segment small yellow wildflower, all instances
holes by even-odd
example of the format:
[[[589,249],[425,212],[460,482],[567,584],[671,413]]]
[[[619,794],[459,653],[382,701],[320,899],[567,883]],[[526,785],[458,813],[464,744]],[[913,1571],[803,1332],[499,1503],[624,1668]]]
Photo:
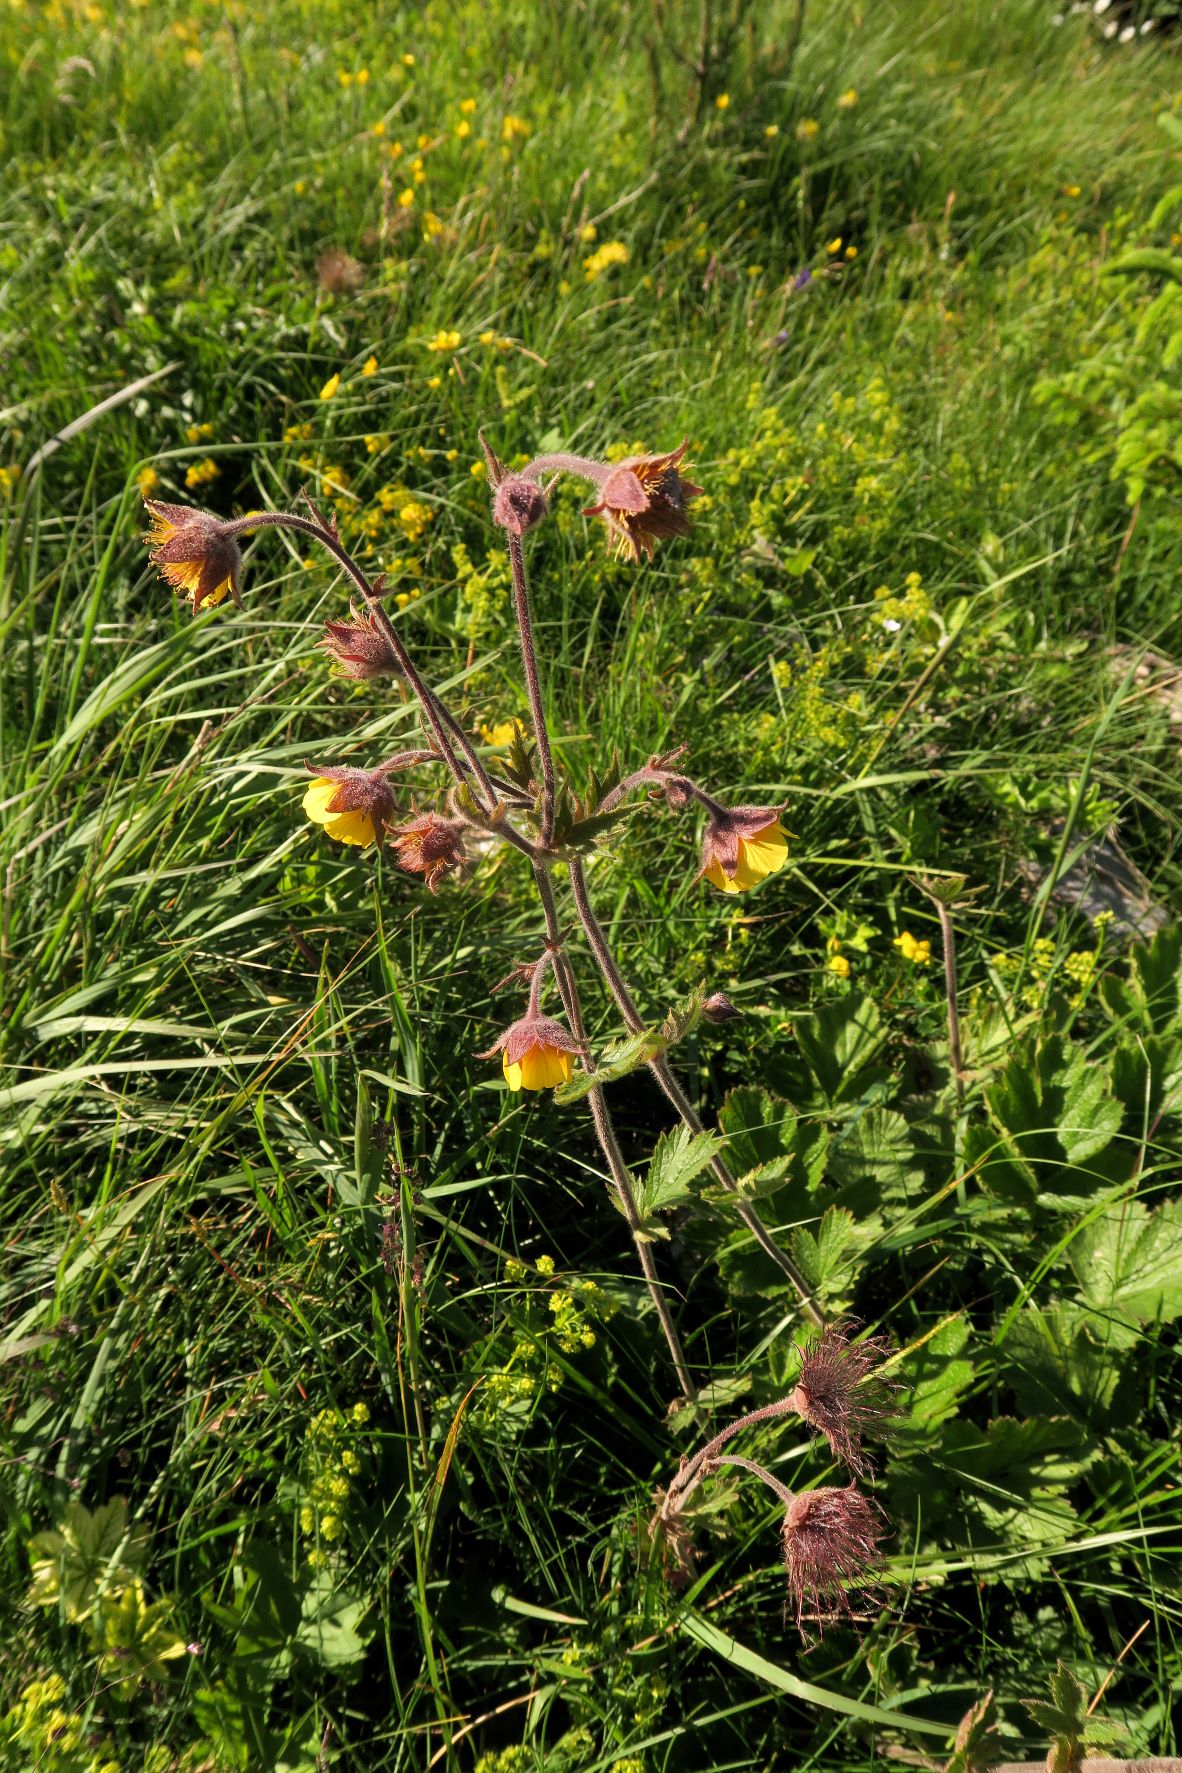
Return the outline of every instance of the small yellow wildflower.
[[[584,271],[588,281],[596,281],[606,270],[628,263],[630,256],[629,248],[622,242],[615,241],[606,243],[583,261]]]
[[[926,966],[931,963],[931,944],[929,939],[916,940],[909,931],[904,930],[894,941],[894,945],[900,950],[904,958],[917,965]]]
[[[185,482],[187,487],[191,489],[206,484],[219,477],[221,469],[212,458],[207,457],[196,463],[191,464],[186,473]]]
[[[297,197],[301,197],[307,193],[307,182],[303,180],[296,180],[293,186],[294,193]]]
[[[355,1425],[362,1426],[368,1424],[370,1417],[369,1407],[363,1402],[358,1402],[351,1408],[350,1415]]]
[[[1071,184],[1063,187],[1063,194],[1070,198],[1077,198],[1081,193],[1081,187],[1077,184]]]
[[[333,374],[325,383],[320,390],[319,399],[324,402],[332,399],[338,392],[341,382],[341,376],[339,372]]]
[[[510,745],[516,736],[518,724],[515,720],[507,720],[490,725],[480,724],[477,729],[480,737],[488,745],[495,748],[504,748]]]
[[[339,84],[344,90],[352,86],[354,77],[351,72],[344,70],[338,70],[337,76]]]
[[[408,187],[401,191],[397,200],[400,207],[405,208],[410,208],[414,206],[415,200],[415,193],[413,189]]]
[[[831,256],[840,253],[843,244],[842,237],[838,236],[833,239],[827,246],[826,250]]]
[[[858,250],[856,246],[850,245],[845,250],[844,256],[847,261],[853,261],[858,256]]]
[[[427,378],[426,384],[427,388],[433,391],[438,389],[442,384],[442,377],[437,374]]]
[[[857,105],[859,98],[857,90],[852,87],[841,93],[836,102],[838,110],[848,110],[853,108]]]
[[[764,129],[765,138],[769,139],[773,139],[777,137],[779,133],[779,126],[776,124],[770,124]]]
[[[416,58],[413,53],[407,52],[402,55],[401,60],[403,66],[407,68],[415,66]]]
[[[474,114],[477,108],[477,99],[469,97],[460,102],[459,109],[462,115],[466,116],[470,116]]]
[[[581,227],[579,231],[579,235],[580,241],[584,244],[593,244],[597,237],[598,229],[596,225],[592,223],[588,223]]]
[[[458,139],[463,140],[470,136],[471,132],[471,123],[466,119],[462,119],[456,124],[454,132]]]
[[[435,238],[444,231],[444,225],[440,218],[433,212],[429,210],[424,213],[422,233],[425,241],[429,241]]]
[[[368,69],[363,68],[356,73],[355,79],[358,86],[364,86],[368,84],[370,77]]]
[[[427,344],[427,349],[433,353],[451,355],[460,347],[462,335],[458,331],[441,328]]]
[[[387,129],[387,125],[384,119],[378,119],[371,127],[370,133],[375,137],[380,138],[385,136]]]
[[[378,454],[389,446],[390,441],[389,434],[367,434],[363,440],[368,454]]]
[[[207,421],[202,423],[189,425],[186,429],[186,439],[191,445],[212,437],[214,430],[214,426],[212,422]]]
[[[528,137],[532,132],[532,127],[525,119],[508,113],[503,119],[501,132],[503,142],[510,144],[516,140]]]
[[[363,365],[360,373],[364,377],[371,377],[376,374],[379,366],[376,356],[370,355]]]
[[[469,471],[473,478],[479,479],[483,478],[486,473],[486,465],[483,460],[479,460],[472,463]]]
[[[717,110],[724,111],[730,107],[730,94],[725,92],[718,95],[715,100],[715,106]]]
[[[156,470],[150,466],[146,466],[136,475],[136,485],[142,496],[147,497],[157,488],[160,482],[160,478]],[[0,476],[4,471],[0,469]]]
[[[495,343],[496,335],[494,329],[485,329],[478,334],[478,342],[483,345],[490,346]]]
[[[840,978],[845,979],[850,978],[851,968],[848,958],[839,951],[830,955],[827,962],[827,969]]]
[[[797,138],[804,142],[814,140],[820,132],[820,125],[818,121],[812,118],[805,118],[798,125],[796,131]]]
[[[548,1255],[541,1255],[535,1263],[536,1272],[545,1279],[554,1276],[556,1266],[554,1258]]]

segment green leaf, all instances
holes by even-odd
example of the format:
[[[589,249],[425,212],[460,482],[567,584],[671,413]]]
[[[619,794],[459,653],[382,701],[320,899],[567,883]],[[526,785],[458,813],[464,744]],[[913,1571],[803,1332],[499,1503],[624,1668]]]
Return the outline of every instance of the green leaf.
[[[666,1211],[691,1196],[690,1184],[710,1163],[726,1141],[710,1132],[693,1133],[686,1126],[678,1126],[659,1137],[647,1174],[637,1185],[637,1206],[648,1230],[657,1230],[659,1235],[668,1235],[663,1227],[650,1227],[649,1222],[657,1212]]]
[[[990,1690],[964,1714],[956,1733],[954,1751],[944,1769],[944,1773],[984,1773],[992,1756],[995,1710],[992,1690]]]
[[[1182,256],[1161,248],[1140,248],[1129,252],[1104,267],[1104,274],[1110,276],[1148,273],[1167,277],[1178,283],[1182,283]]]
[[[1077,1757],[1087,1721],[1087,1692],[1069,1668],[1060,1660],[1050,1678],[1051,1701],[1023,1700],[1022,1704],[1029,1712],[1034,1723],[1046,1732],[1056,1753],[1055,1760],[1068,1767]]]
[[[1109,1068],[1088,1055],[1082,1047],[1058,1037],[1019,1047],[1005,1070],[986,1093],[986,1103],[1003,1145],[997,1160],[991,1159],[978,1135],[968,1152],[972,1160],[980,1161],[981,1184],[1007,1199],[1024,1198],[1054,1210],[1077,1207],[1128,1176],[1137,1156],[1131,1141],[1112,1142],[1123,1121],[1123,1109],[1111,1094]]]
[[[100,1669],[106,1678],[113,1681],[124,1694],[131,1693],[143,1682],[163,1680],[167,1673],[167,1664],[186,1655],[187,1645],[176,1629],[171,1599],[147,1603],[141,1582],[133,1581],[117,1595],[103,1597],[95,1612],[95,1639],[100,1652]]]
[[[1100,1320],[1096,1329],[1102,1340],[1127,1341],[1127,1333],[1148,1322],[1170,1322],[1182,1315],[1182,1198],[1169,1201],[1153,1212],[1135,1198],[1109,1208],[1082,1223],[1067,1251],[1084,1300]]]
[[[31,1539],[32,1582],[28,1597],[32,1605],[55,1606],[61,1602],[66,1619],[76,1623],[90,1617],[100,1594],[117,1594],[135,1582],[147,1560],[148,1534],[128,1527],[126,1500],[118,1496],[92,1513],[80,1502],[69,1503],[60,1530],[40,1533]]]
[[[944,1422],[955,1414],[961,1396],[972,1382],[973,1364],[962,1354],[969,1340],[969,1329],[964,1317],[959,1314],[946,1320],[916,1348],[908,1351],[905,1365],[910,1388],[903,1396],[908,1406],[908,1415],[894,1431],[900,1441],[925,1440]]]
[[[329,1572],[317,1572],[302,1601],[301,1618],[295,1640],[301,1650],[324,1668],[341,1668],[360,1660],[364,1655],[371,1633],[361,1631],[361,1623],[370,1609],[369,1600],[358,1597],[345,1587],[335,1587]]]
[[[870,1213],[884,1203],[905,1204],[917,1197],[924,1176],[909,1123],[900,1113],[873,1105],[841,1128],[828,1153],[828,1172],[842,1190],[842,1202],[858,1214]]]
[[[594,1072],[579,1072],[568,1082],[557,1087],[553,1097],[562,1105],[568,1105],[583,1098],[595,1087],[617,1081],[662,1054],[692,1031],[700,1019],[705,992],[703,987],[697,987],[669,1011],[659,1027],[643,1029],[605,1048]]]
[[[793,577],[802,577],[811,568],[819,550],[815,548],[799,548],[779,553],[778,558],[779,564],[786,573]]]
[[[858,1225],[852,1213],[842,1207],[830,1206],[823,1215],[814,1235],[807,1227],[797,1227],[788,1238],[789,1248],[811,1289],[822,1296],[852,1292],[855,1273],[855,1252],[860,1241]]]
[[[811,1019],[795,1023],[797,1041],[811,1073],[827,1102],[850,1102],[863,1095],[870,1084],[887,1076],[873,1065],[887,1043],[888,1034],[875,1001],[868,997],[847,997],[819,1005]]]
[[[719,1122],[728,1142],[728,1160],[746,1198],[754,1200],[773,1194],[788,1180],[807,1191],[801,1214],[806,1217],[812,1210],[812,1192],[819,1186],[824,1173],[829,1140],[828,1132],[820,1123],[809,1125],[801,1122],[787,1102],[756,1086],[743,1086],[728,1093],[719,1112]]]

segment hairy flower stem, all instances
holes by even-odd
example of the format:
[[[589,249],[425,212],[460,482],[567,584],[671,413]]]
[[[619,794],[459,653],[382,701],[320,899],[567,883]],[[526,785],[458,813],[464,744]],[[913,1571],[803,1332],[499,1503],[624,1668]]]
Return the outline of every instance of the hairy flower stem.
[[[679,1336],[657,1276],[651,1245],[645,1239],[628,1169],[622,1153],[602,1087],[596,1086],[589,1091],[588,1100],[598,1141],[608,1165],[619,1203],[629,1226],[651,1298],[667,1342],[674,1367],[686,1401],[694,1405],[698,1395]],[[573,1036],[583,1044],[587,1040],[574,976],[561,945],[562,938],[552,883],[545,865],[535,859],[533,872],[542,904],[551,951],[555,978]],[[594,1070],[594,1062],[588,1053],[583,1060],[585,1069]]]
[[[954,932],[950,907],[937,898],[936,906],[940,922],[946,997],[950,1060],[952,1066],[958,1105],[963,1110],[965,1094],[965,1087],[961,1048]]]
[[[541,846],[549,850],[553,840],[555,799],[555,780],[553,760],[542,700],[532,628],[523,550],[521,537],[511,531],[506,531],[513,583],[515,612],[543,788],[541,823]]]
[[[367,577],[328,525],[295,513],[254,512],[224,525],[224,533],[229,536],[248,534],[265,527],[293,530],[313,537],[336,559],[360,593],[386,639],[409,686],[419,700],[440,754],[459,786],[465,786],[465,775],[451,744],[454,737],[484,795],[490,813],[497,804],[497,794],[474,745],[421,678],[380,598]]]
[[[735,1199],[738,1214],[761,1248],[788,1278],[797,1294],[803,1315],[818,1328],[824,1328],[825,1318],[813,1299],[807,1281],[791,1258],[777,1245],[754,1207],[742,1197],[736,1178],[720,1154],[714,1154],[710,1167],[716,1179]],[[587,894],[585,876],[581,863],[576,857],[569,866],[575,904],[589,944],[605,980],[627,1026],[635,1034],[646,1026],[622,977]],[[694,1133],[704,1132],[703,1124],[674,1074],[665,1055],[648,1060],[648,1068],[684,1125]]]
[[[785,1398],[747,1413],[726,1427],[692,1457],[682,1465],[670,1485],[660,1511],[664,1517],[677,1512],[688,1495],[708,1472],[709,1467],[719,1462],[721,1451],[735,1435],[750,1426],[788,1414],[799,1414],[790,1398]]]
[[[711,1462],[711,1470],[721,1466],[735,1466],[746,1470],[759,1477],[762,1482],[775,1493],[781,1502],[786,1506],[793,1500],[793,1492],[764,1467],[755,1461],[739,1455],[721,1455]]]

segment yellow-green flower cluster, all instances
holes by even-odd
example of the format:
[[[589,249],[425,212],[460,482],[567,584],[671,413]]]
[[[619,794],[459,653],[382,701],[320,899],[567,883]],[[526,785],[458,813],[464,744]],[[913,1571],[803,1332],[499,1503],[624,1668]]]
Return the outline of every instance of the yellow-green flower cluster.
[[[1071,1009],[1079,1009],[1096,980],[1108,930],[1113,920],[1111,912],[1104,912],[1096,920],[1096,942],[1092,949],[1073,950],[1063,954],[1054,938],[1049,936],[1039,937],[1032,943],[1026,966],[1027,982],[1021,991],[1021,1001],[1025,1007],[1036,1010],[1043,1006],[1053,988],[1062,980],[1074,987],[1068,998]],[[1022,951],[1010,951],[995,955],[993,965],[1002,978],[1016,979],[1022,969]]]
[[[471,1413],[474,1427],[500,1433],[519,1427],[544,1389],[556,1393],[565,1379],[562,1366],[549,1357],[551,1346],[567,1356],[595,1347],[598,1337],[593,1321],[606,1322],[616,1313],[616,1304],[595,1281],[580,1277],[563,1278],[545,1292],[545,1312],[538,1309],[537,1298],[542,1289],[528,1287],[530,1267],[512,1256],[505,1263],[505,1279],[510,1286],[524,1288],[523,1311],[516,1317],[517,1328],[502,1364],[484,1374],[479,1399]],[[542,1282],[554,1281],[556,1266],[553,1258],[543,1254],[533,1265],[533,1275]]]
[[[36,1767],[39,1773],[120,1773],[120,1766],[109,1740],[94,1744],[86,1716],[65,1709],[66,1684],[57,1674],[26,1682],[13,1706],[0,1719],[0,1766],[11,1769]]]
[[[359,1434],[370,1421],[369,1407],[360,1401],[344,1412],[334,1407],[323,1408],[311,1419],[305,1441],[304,1497],[298,1518],[302,1534],[314,1542],[308,1552],[308,1562],[313,1568],[327,1564],[334,1550],[341,1548],[347,1536],[349,1511],[357,1478],[362,1474],[364,1443]]]

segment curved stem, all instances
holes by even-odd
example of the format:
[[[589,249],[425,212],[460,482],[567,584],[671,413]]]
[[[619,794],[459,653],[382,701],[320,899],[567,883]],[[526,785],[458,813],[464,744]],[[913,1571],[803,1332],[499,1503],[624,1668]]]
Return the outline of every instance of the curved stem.
[[[684,1395],[689,1403],[696,1404],[698,1391],[690,1375],[688,1363],[656,1272],[651,1246],[643,1237],[640,1218],[627,1165],[622,1154],[602,1087],[596,1086],[587,1094],[596,1134],[609,1169],[617,1197],[632,1234],[640,1265]],[[552,949],[555,978],[573,1036],[586,1046],[586,1034],[573,972],[561,944],[561,933],[552,883],[544,864],[535,860],[534,871]],[[594,1061],[585,1053],[584,1066],[593,1071]]]
[[[555,452],[537,456],[521,471],[523,476],[531,478],[550,472],[565,472],[590,482],[598,487],[611,471],[611,465],[592,458],[587,458],[568,452]]]
[[[704,1468],[716,1462],[723,1448],[735,1435],[750,1426],[788,1414],[798,1414],[791,1398],[785,1398],[745,1414],[719,1433],[680,1468],[669,1487],[661,1510],[662,1514],[669,1514],[675,1510],[705,1474]]]
[[[514,590],[514,605],[543,787],[541,845],[546,850],[552,845],[554,826],[555,782],[553,760],[542,700],[532,628],[522,542],[519,535],[506,531]]]
[[[793,1501],[793,1492],[758,1462],[739,1455],[723,1455],[710,1462],[710,1470],[725,1465],[740,1467],[758,1476],[763,1483],[772,1490],[786,1507]]]
[[[823,1328],[826,1320],[814,1300],[808,1282],[792,1259],[777,1245],[755,1208],[741,1196],[738,1183],[722,1156],[716,1153],[709,1165],[716,1179],[735,1199],[737,1213],[760,1247],[788,1278],[796,1292],[803,1315],[818,1328]],[[622,977],[588,897],[582,862],[576,858],[571,861],[570,874],[576,907],[590,946],[627,1027],[635,1034],[646,1026]],[[650,1072],[686,1127],[696,1134],[704,1131],[703,1123],[674,1075],[665,1055],[647,1061]]]

